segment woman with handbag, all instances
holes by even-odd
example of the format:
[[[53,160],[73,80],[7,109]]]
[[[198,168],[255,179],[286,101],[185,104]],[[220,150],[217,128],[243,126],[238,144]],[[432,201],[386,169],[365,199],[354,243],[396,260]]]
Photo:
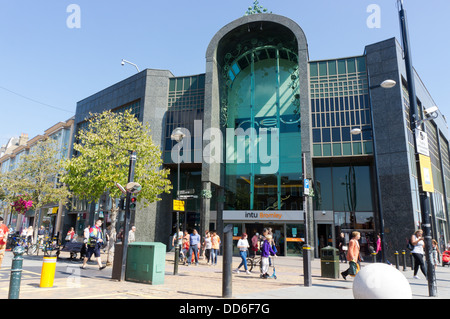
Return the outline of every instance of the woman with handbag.
[[[346,280],[347,275],[355,276],[359,270],[359,265],[357,264],[361,261],[360,250],[359,240],[361,237],[360,233],[356,231],[353,231],[351,235],[352,237],[350,241],[348,246],[347,259],[350,263],[350,267],[345,271],[341,273],[342,277]]]
[[[417,275],[419,266],[426,279],[427,275],[427,267],[424,261],[424,248],[423,231],[419,229],[411,236],[410,241],[410,242],[413,247],[412,251],[411,252],[414,259],[414,278],[416,279],[420,279]]]

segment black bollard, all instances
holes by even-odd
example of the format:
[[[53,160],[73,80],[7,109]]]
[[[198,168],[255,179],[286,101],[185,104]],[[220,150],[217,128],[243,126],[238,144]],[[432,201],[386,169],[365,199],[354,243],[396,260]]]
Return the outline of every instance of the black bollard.
[[[402,251],[403,267],[403,271],[406,271],[407,266],[406,257],[406,251],[404,250]]]
[[[232,262],[233,244],[233,240],[232,233],[233,225],[229,224],[224,228],[223,259],[223,269],[222,290],[222,294],[223,298],[232,298]]]
[[[17,246],[13,251],[14,257],[12,261],[11,274],[10,280],[9,295],[8,299],[19,299],[21,279],[23,260],[23,254],[25,250],[22,246]]]
[[[311,266],[311,248],[309,245],[305,244],[304,246],[303,244],[303,259],[304,279],[304,286],[307,287],[311,287],[312,285]]]
[[[372,254],[371,252],[372,258],[373,263],[376,263],[377,259],[376,261],[377,255],[377,253],[373,252]]]
[[[396,269],[400,270],[399,269],[399,254],[397,250],[395,253],[395,257]]]

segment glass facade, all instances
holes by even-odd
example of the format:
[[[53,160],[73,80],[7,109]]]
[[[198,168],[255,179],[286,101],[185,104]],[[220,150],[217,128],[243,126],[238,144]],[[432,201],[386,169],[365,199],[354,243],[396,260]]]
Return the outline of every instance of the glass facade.
[[[171,140],[171,135],[174,129],[178,127],[185,128],[189,131],[191,135],[188,140],[183,142],[190,146],[188,151],[192,151],[189,157],[191,163],[198,162],[196,159],[201,158],[202,154],[201,143],[195,143],[194,139],[200,137],[195,135],[196,131],[194,125],[196,120],[203,120],[205,89],[205,75],[201,74],[193,76],[173,78],[169,79],[168,108],[166,119],[164,137],[165,141],[163,158],[164,164],[172,163],[171,155],[171,151],[176,142]],[[202,134],[201,130],[197,133]]]
[[[302,208],[302,170],[300,134],[300,116],[299,105],[300,93],[298,87],[298,63],[296,54],[291,49],[262,42],[255,42],[251,48],[234,58],[231,54],[225,54],[225,65],[222,69],[224,84],[222,88],[221,119],[222,128],[226,139],[224,151],[226,155],[225,174],[225,188],[226,196],[225,209],[232,210],[298,210]]]
[[[342,59],[314,62],[310,62],[311,119],[313,140],[313,156],[317,157],[350,156],[373,154],[373,144],[371,130],[371,121],[367,74],[365,56]],[[362,129],[362,134],[356,135],[350,134],[353,127]]]

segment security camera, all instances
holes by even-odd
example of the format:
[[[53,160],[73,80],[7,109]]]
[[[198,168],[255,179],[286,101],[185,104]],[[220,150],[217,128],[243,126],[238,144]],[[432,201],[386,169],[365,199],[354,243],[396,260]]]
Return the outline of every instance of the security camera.
[[[121,65],[124,66],[125,64],[124,60],[122,60]]]
[[[425,109],[424,112],[426,115],[430,115],[438,111],[438,107],[436,106],[432,106],[432,107]]]

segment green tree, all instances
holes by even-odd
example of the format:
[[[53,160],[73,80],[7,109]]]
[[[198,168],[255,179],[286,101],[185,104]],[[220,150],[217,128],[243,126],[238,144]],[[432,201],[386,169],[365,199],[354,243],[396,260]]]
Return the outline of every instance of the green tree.
[[[58,147],[58,143],[51,138],[46,138],[30,148],[28,153],[20,156],[19,164],[16,168],[4,174],[0,175],[0,184],[4,190],[4,202],[11,203],[18,195],[27,194],[31,195],[33,203],[32,209],[38,212],[45,205],[53,203],[58,204],[66,204],[70,195],[67,187],[59,182],[58,177],[63,173],[63,169],[61,157],[61,151]],[[36,223],[39,218],[35,218],[33,227],[36,231]]]
[[[164,192],[169,192],[172,188],[168,179],[169,170],[162,168],[161,150],[153,144],[149,126],[141,123],[128,110],[124,113],[115,113],[108,110],[100,114],[91,114],[87,128],[78,132],[74,146],[74,157],[66,161],[64,165],[66,173],[61,180],[68,185],[75,196],[88,201],[96,201],[107,192],[112,200],[110,219],[111,223],[110,244],[108,250],[107,264],[111,263],[114,256],[113,246],[116,240],[116,222],[119,210],[118,202],[123,193],[116,187],[115,182],[125,186],[128,180],[129,158],[129,151],[136,150],[137,156],[134,181],[141,185],[142,189],[137,198],[140,205],[146,206],[152,202],[160,200],[159,195]]]

